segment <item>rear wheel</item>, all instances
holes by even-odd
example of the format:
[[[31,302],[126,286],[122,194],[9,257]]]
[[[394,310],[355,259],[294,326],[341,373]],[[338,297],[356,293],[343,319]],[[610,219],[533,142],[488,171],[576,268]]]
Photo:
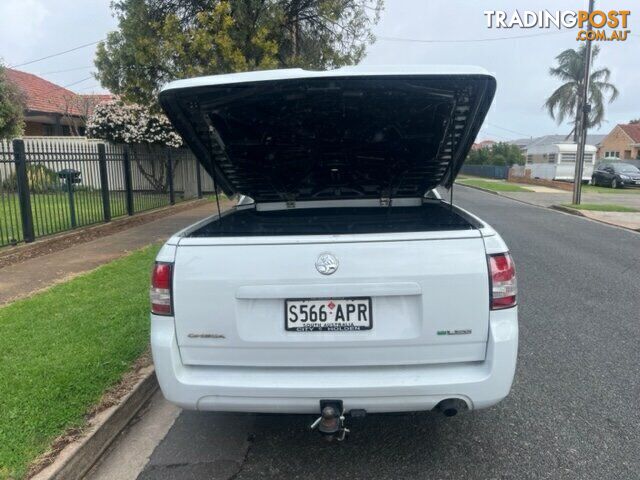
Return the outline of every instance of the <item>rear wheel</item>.
[[[591,185],[596,186],[597,186],[597,183],[595,175],[594,177],[592,177],[591,181]]]
[[[619,187],[619,184],[616,178],[613,178],[611,182],[611,188],[616,189]]]

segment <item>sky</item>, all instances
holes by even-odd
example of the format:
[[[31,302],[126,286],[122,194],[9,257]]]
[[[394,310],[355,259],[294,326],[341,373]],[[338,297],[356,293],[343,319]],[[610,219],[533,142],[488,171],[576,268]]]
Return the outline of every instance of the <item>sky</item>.
[[[542,107],[546,97],[559,85],[559,81],[549,76],[548,71],[556,55],[565,49],[578,47],[574,31],[526,29],[488,29],[484,10],[567,10],[587,9],[587,0],[495,0],[479,2],[474,0],[386,0],[385,9],[374,31],[377,41],[369,47],[363,64],[376,65],[443,64],[479,65],[496,76],[498,84],[495,100],[478,138],[502,141],[518,138],[568,132],[570,127],[556,124]],[[0,57],[9,67],[103,39],[108,32],[118,28],[109,8],[110,0],[0,0]],[[598,0],[595,8],[604,10],[621,9],[631,10],[628,28],[633,32],[627,42],[596,42],[602,47],[594,67],[606,66],[611,70],[613,83],[620,89],[620,97],[606,109],[607,122],[598,130],[589,133],[607,133],[618,123],[625,123],[640,116],[640,12],[635,12],[636,1]],[[24,65],[16,68],[36,74],[79,93],[95,93],[104,91],[92,76],[95,44],[53,58]],[[531,33],[537,36],[526,38],[510,38]]]

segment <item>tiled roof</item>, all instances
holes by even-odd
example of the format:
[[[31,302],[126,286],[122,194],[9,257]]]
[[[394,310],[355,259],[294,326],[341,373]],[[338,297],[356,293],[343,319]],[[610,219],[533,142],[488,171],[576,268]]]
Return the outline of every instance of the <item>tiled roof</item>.
[[[619,124],[619,127],[630,137],[631,137],[634,142],[640,143],[640,124]]]
[[[35,112],[56,113],[77,116],[87,115],[87,109],[91,110],[97,104],[114,97],[110,95],[79,95],[65,88],[32,74],[12,69],[6,67],[5,71],[7,79],[16,85],[23,93],[27,111]],[[95,102],[91,100],[95,98]]]
[[[96,100],[96,103],[100,103],[113,100],[116,98],[115,95],[111,94],[79,94],[79,96],[83,98],[92,99]]]
[[[491,140],[484,140],[477,143],[473,143],[471,148],[474,150],[491,147],[492,145],[496,143],[495,141]]]

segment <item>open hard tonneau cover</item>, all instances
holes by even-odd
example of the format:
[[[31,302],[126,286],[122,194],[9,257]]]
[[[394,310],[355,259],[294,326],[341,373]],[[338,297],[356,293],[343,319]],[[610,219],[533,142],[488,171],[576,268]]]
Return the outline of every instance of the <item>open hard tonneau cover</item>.
[[[259,202],[307,200],[313,199],[419,197],[438,185],[451,186],[489,109],[495,90],[495,78],[482,69],[473,67],[411,67],[388,69],[364,67],[346,67],[340,69],[320,72],[292,69],[221,75],[176,81],[165,86],[160,95],[160,102],[172,122],[204,167],[215,179],[226,194],[242,193]]]

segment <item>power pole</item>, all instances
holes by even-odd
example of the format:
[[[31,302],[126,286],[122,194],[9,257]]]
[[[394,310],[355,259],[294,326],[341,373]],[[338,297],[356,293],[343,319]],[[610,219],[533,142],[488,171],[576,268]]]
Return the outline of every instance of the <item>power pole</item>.
[[[584,152],[585,148],[588,118],[591,106],[588,103],[588,98],[591,56],[591,39],[590,41],[588,32],[584,57],[584,72],[581,92],[578,101],[578,114],[576,127],[578,134],[578,139],[574,177],[573,195],[572,204],[580,204],[581,200],[581,191],[584,162]],[[594,0],[589,0],[589,15],[591,15],[594,9]],[[587,26],[587,32],[593,31],[590,21]]]

